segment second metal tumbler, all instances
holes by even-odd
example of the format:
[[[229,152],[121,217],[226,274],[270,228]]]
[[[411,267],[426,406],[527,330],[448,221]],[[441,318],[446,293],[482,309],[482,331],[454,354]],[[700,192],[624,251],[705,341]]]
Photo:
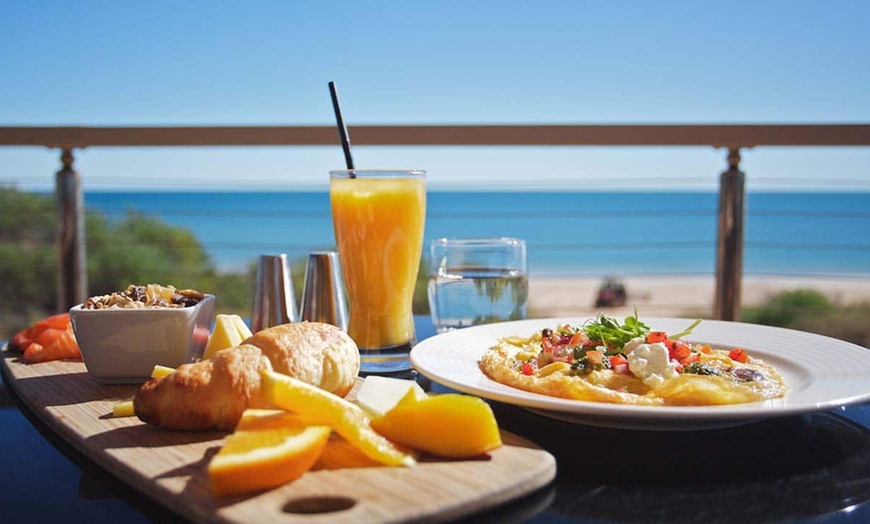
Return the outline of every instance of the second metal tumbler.
[[[301,320],[306,321],[321,322],[335,325],[343,330],[347,329],[348,317],[346,299],[337,253],[333,251],[318,251],[310,254],[308,258],[301,305]]]

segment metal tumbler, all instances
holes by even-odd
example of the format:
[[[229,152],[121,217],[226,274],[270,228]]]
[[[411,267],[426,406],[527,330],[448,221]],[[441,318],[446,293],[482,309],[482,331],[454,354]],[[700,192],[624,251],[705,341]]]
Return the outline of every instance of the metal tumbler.
[[[320,251],[311,253],[308,258],[303,290],[301,309],[301,320],[306,321],[321,322],[334,325],[343,330],[347,329],[348,316],[346,298],[343,285],[337,252],[333,251]]]
[[[297,311],[293,289],[292,279],[286,254],[278,255],[263,255],[259,257],[255,294],[251,317],[251,328],[253,332],[277,325],[298,321]]]

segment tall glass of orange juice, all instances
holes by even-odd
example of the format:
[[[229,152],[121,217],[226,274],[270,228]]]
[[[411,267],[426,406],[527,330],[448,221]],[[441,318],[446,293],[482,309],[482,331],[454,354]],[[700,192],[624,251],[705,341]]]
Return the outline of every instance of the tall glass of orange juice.
[[[422,250],[426,201],[425,170],[360,170],[330,171],[330,195],[335,234],[343,277],[345,281],[349,310],[348,333],[359,346],[361,355],[361,371],[371,373],[400,371],[410,368],[408,354],[415,341],[412,301]]]

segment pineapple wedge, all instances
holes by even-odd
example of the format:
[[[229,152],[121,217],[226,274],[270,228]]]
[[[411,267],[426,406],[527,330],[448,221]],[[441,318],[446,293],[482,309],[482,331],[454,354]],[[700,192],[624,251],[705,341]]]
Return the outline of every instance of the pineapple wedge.
[[[370,414],[376,416],[382,415],[393,408],[410,390],[414,390],[414,397],[418,399],[426,398],[426,393],[415,381],[374,375],[367,376],[357,395],[356,402]]]
[[[253,335],[250,330],[239,315],[217,314],[214,329],[210,336],[203,355],[203,360],[209,359],[218,351],[225,349],[239,346],[246,339]]]
[[[113,418],[130,417],[135,416],[133,401],[132,397],[119,402],[113,405]]]
[[[151,376],[153,378],[161,379],[175,371],[175,368],[159,365],[155,365],[152,371]]]
[[[242,339],[242,342],[253,335],[249,327],[245,323],[241,317],[237,315],[230,315],[231,319],[235,325]]]

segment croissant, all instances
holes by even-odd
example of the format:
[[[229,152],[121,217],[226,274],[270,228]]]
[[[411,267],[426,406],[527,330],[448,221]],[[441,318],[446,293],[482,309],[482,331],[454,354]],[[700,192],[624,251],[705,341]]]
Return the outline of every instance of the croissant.
[[[341,330],[328,324],[303,322],[282,325],[262,330],[246,340],[240,346],[217,352],[211,359],[179,366],[176,371],[161,379],[151,379],[142,386],[134,399],[134,410],[141,420],[167,428],[188,430],[211,429],[230,430],[236,426],[245,409],[271,407],[262,395],[261,372],[268,368],[286,374],[344,397],[352,388],[359,372],[359,350],[351,338]]]

